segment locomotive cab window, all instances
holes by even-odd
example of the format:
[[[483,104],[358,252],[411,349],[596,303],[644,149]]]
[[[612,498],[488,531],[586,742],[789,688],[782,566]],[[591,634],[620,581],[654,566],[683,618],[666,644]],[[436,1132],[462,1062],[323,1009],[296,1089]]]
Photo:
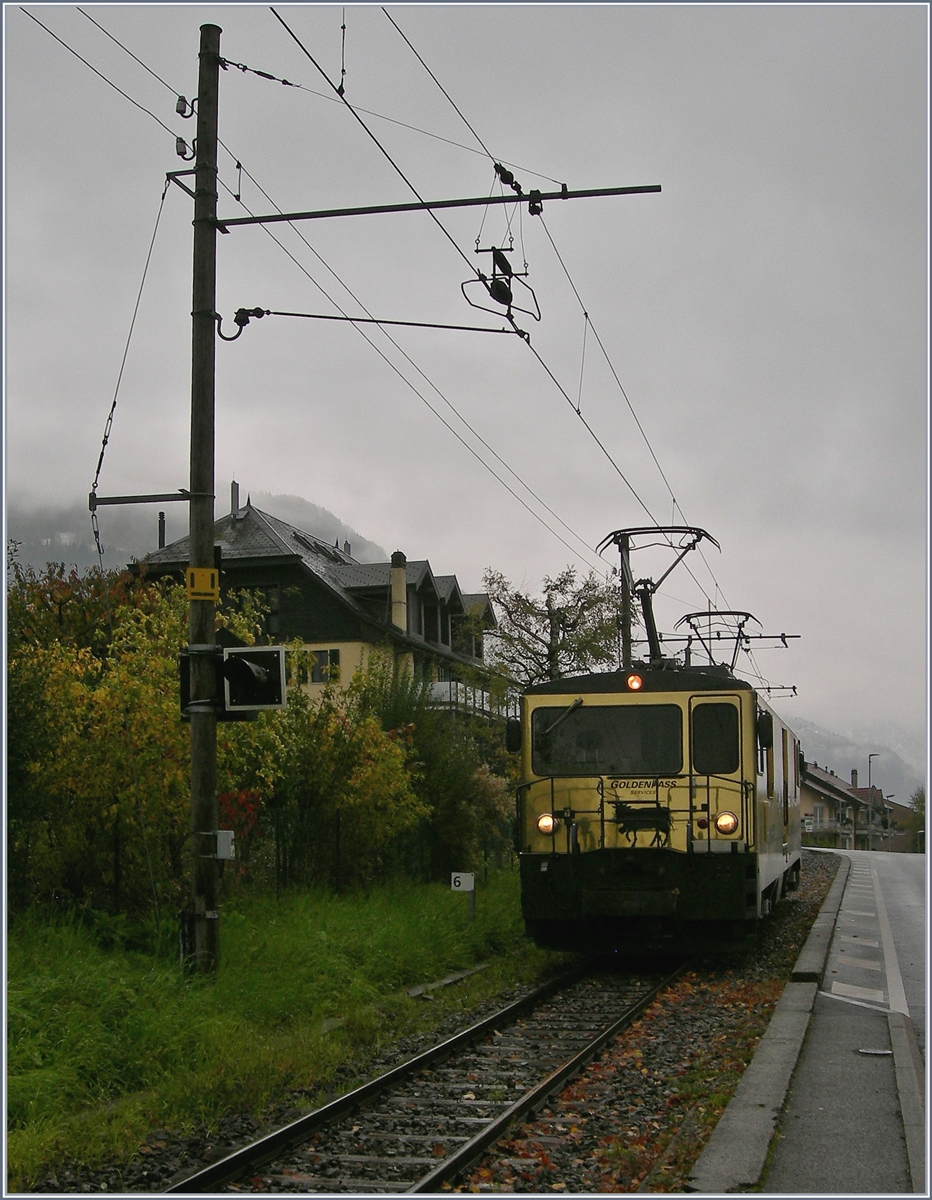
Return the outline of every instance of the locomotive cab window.
[[[731,774],[738,770],[740,757],[738,709],[731,703],[706,703],[695,706],[691,714],[691,742],[693,771],[700,775],[716,775]]]
[[[593,705],[588,702],[567,708],[540,707],[532,715],[532,767],[536,775],[632,775],[652,777],[678,774],[682,768],[682,711],[677,705]]]

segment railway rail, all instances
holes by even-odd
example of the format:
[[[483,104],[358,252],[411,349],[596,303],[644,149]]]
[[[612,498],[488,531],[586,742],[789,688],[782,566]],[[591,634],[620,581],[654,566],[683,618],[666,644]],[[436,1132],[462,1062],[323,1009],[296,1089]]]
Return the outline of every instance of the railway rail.
[[[166,1193],[254,1190],[316,1192],[431,1192],[455,1181],[515,1123],[540,1109],[555,1092],[592,1062],[606,1045],[637,1018],[656,995],[686,969],[683,962],[674,968],[614,969],[590,963],[570,975],[554,981],[460,1033],[317,1110],[167,1188]]]

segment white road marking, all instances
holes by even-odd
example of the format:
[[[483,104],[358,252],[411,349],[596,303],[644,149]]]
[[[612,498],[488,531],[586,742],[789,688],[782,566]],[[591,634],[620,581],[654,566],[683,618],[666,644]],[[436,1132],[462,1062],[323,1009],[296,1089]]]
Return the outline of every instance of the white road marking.
[[[880,1012],[887,1013],[889,1009],[882,1007],[849,997],[838,995],[828,991],[820,990],[819,995],[842,1002]]]
[[[831,992],[835,995],[876,1002],[882,1005],[884,998],[884,994],[882,990],[861,987],[833,981],[831,987]]]
[[[883,964],[878,961],[859,958],[858,956],[847,954],[843,951],[838,951],[835,956],[835,961],[847,966],[854,966],[868,970],[879,972],[883,971]]]
[[[882,895],[879,878],[876,869],[872,867],[875,895],[879,920],[890,1010],[909,1017],[909,1012],[899,967],[891,928]]]

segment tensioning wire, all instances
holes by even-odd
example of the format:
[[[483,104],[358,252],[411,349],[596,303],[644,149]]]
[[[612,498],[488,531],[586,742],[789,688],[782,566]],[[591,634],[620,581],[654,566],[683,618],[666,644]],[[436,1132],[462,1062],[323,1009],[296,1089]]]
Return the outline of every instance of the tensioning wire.
[[[590,547],[518,474],[473,427],[387,330],[380,327],[380,332],[401,355],[486,450],[505,468],[524,490],[585,548],[585,556],[591,555]],[[499,483],[540,523],[576,557],[582,557],[575,549],[516,493],[494,469],[457,431],[358,324],[356,330],[403,382]],[[267,226],[263,225],[263,230],[331,304],[352,323],[353,319]],[[302,242],[362,310],[371,317],[367,308],[292,222],[288,222]],[[248,172],[244,172],[273,207],[281,211],[272,199]],[[598,569],[604,569],[604,563],[590,557],[589,562]],[[248,207],[240,200],[242,207],[252,215]]]

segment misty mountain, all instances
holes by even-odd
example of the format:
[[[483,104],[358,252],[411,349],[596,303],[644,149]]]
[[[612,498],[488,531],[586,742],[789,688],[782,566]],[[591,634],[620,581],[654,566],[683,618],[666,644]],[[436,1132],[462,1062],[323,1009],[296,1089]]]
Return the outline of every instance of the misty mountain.
[[[7,538],[18,542],[17,560],[40,570],[49,562],[62,562],[83,572],[100,564],[87,505],[25,509],[11,502],[6,506]],[[187,535],[187,505],[181,502],[146,505],[99,506],[97,513],[105,570],[120,569],[132,560],[141,558],[158,547],[158,511],[164,511],[166,518],[166,540],[168,544]],[[323,540],[351,544],[351,555],[361,562],[385,562],[390,557],[383,548],[367,539],[326,509],[297,496],[257,492],[251,497],[255,506]],[[214,511],[219,518],[228,508],[218,496]]]
[[[792,721],[792,726],[799,737],[802,749],[807,761],[836,774],[845,785],[850,785],[852,768],[858,771],[858,785],[865,788],[868,784],[868,754],[876,754],[871,763],[870,781],[887,796],[893,795],[898,803],[907,804],[912,793],[920,786],[926,785],[921,765],[906,760],[878,737],[873,740],[861,734],[840,734],[796,716]],[[887,734],[898,732],[887,728]]]
[[[351,545],[350,555],[361,563],[387,562],[390,556],[382,547],[370,541],[341,521],[331,512],[298,496],[263,492],[254,492],[251,497],[254,506],[332,544],[338,540],[341,547],[347,540]]]

